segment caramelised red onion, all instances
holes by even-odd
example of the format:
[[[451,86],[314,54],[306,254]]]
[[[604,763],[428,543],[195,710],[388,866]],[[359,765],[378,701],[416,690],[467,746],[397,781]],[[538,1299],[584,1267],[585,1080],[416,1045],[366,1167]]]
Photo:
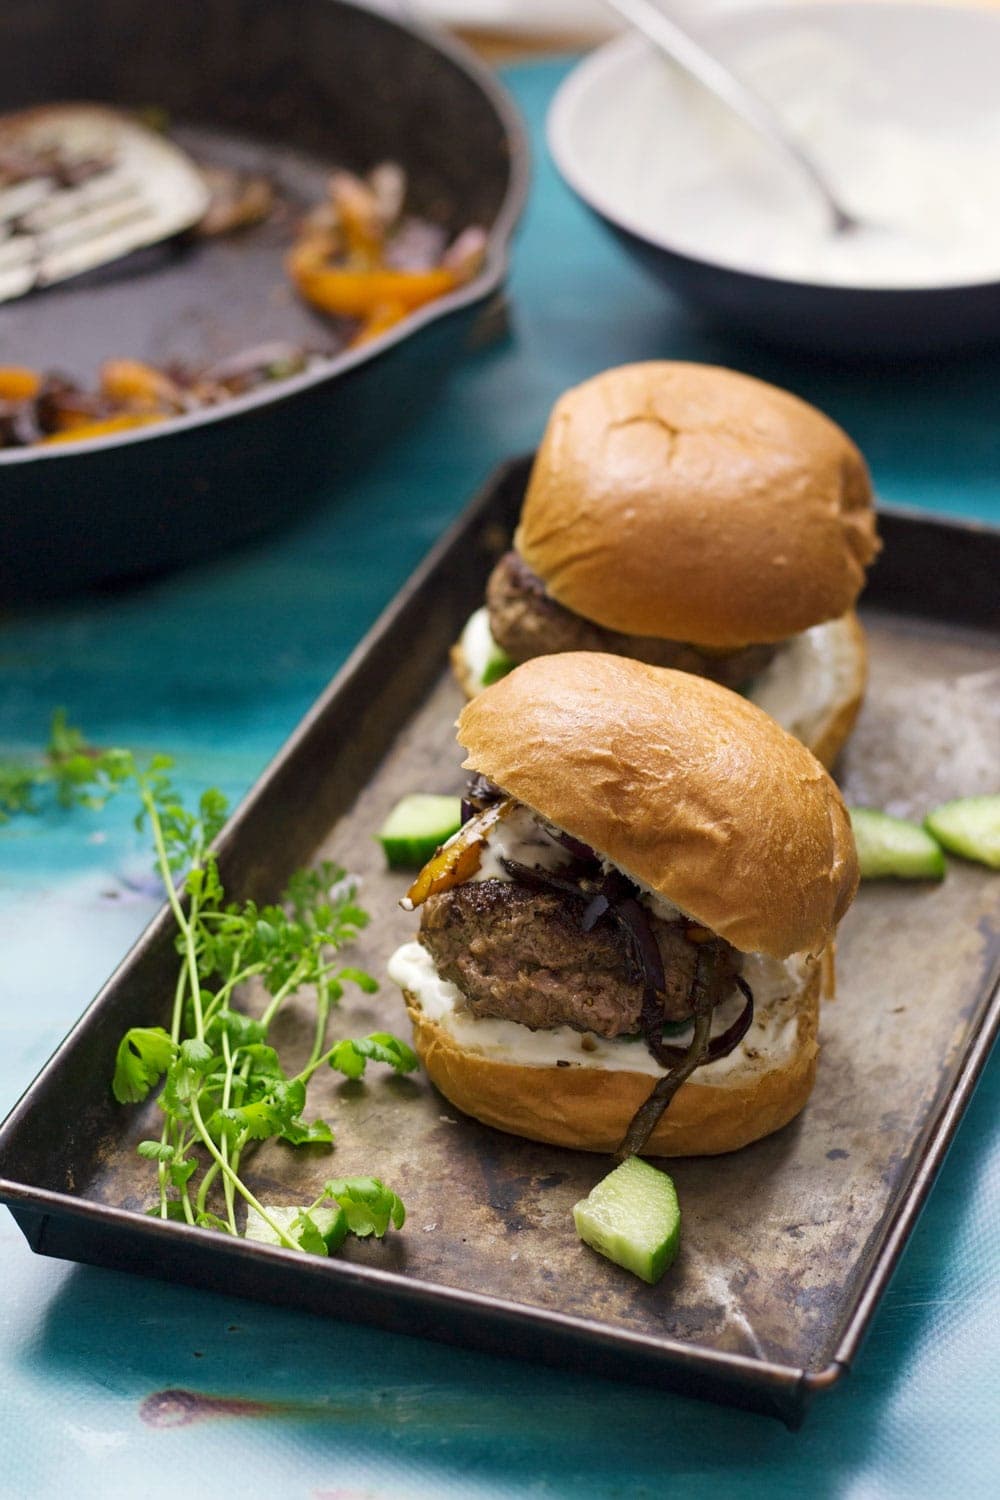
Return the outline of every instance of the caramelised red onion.
[[[578,898],[584,898],[586,893],[581,889],[578,873],[574,872],[572,865],[567,866],[563,872],[555,872],[540,866],[528,866],[506,857],[501,857],[500,864],[513,879],[529,888],[541,890],[548,889]]]
[[[597,863],[598,858],[594,850],[583,842],[560,830],[556,835],[557,841],[578,860]]]
[[[718,1038],[710,1040],[711,1023],[714,1007],[710,998],[715,988],[713,970],[717,961],[718,949],[709,943],[699,946],[696,967],[691,990],[691,1000],[694,1013],[694,1034],[687,1049],[663,1048],[664,1052],[673,1052],[676,1058],[670,1071],[660,1079],[633,1118],[616,1153],[618,1161],[641,1153],[673,1098],[683,1084],[697,1068],[733,1050],[745,1034],[753,1018],[754,1003],[752,992],[746,981],[739,977],[735,981],[747,1000],[739,1019]]]
[[[614,915],[616,905],[634,897],[637,887],[618,871],[612,870],[604,873],[599,889],[588,903],[581,920],[581,928],[588,933],[605,914]],[[641,975],[641,966],[636,966],[636,973]],[[632,953],[630,945],[630,957]]]
[[[667,1065],[661,1055],[666,982],[661,953],[645,910],[633,895],[613,901],[608,914],[625,935],[633,969],[641,979],[643,988],[640,1028],[650,1053],[663,1065]]]
[[[737,976],[734,982],[745,998],[745,1004],[736,1020],[723,1032],[711,1039],[699,1066],[710,1063],[728,1055],[738,1046],[748,1032],[754,1018],[754,998],[750,987],[742,977]],[[686,1054],[686,1049],[675,1045],[662,1044],[661,1050],[663,1054],[672,1064],[682,1061]]]
[[[493,803],[500,800],[505,795],[499,787],[482,774],[476,773],[468,778],[465,793],[461,801],[461,820],[463,824]]]
[[[696,1013],[694,1036],[680,1063],[658,1081],[644,1103],[632,1118],[626,1133],[615,1154],[619,1162],[642,1152],[660,1119],[667,1109],[674,1096],[690,1075],[705,1059],[711,1024],[711,1007]],[[699,951],[699,967],[703,954]]]

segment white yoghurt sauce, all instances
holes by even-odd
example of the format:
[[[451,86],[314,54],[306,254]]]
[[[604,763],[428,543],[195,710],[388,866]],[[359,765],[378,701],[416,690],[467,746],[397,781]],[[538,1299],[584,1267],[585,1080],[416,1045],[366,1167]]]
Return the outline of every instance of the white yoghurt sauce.
[[[884,232],[833,235],[821,203],[793,167],[701,89],[652,53],[632,58],[614,109],[588,107],[587,96],[573,112],[567,134],[573,157],[595,198],[636,231],[696,257],[750,271],[807,282],[893,288],[967,284],[1000,279],[1000,90],[981,102],[963,100],[957,88],[946,106],[924,107],[917,88],[902,100],[888,88],[877,59],[804,19],[776,35],[726,51],[726,60],[774,106],[793,136],[813,156],[850,212]],[[625,77],[621,67],[603,88]]]
[[[479,868],[469,879],[469,883],[492,879],[508,881],[512,878],[500,862],[504,859],[510,859],[522,864],[552,870],[569,863],[571,858],[569,851],[546,833],[533,813],[524,805],[517,805],[490,830],[488,838],[482,850]]]
[[[490,630],[488,609],[484,606],[475,611],[469,618],[461,634],[459,644],[470,672],[481,688],[488,661],[498,648]]]
[[[855,670],[855,652],[852,629],[845,619],[837,619],[810,628],[792,637],[780,646],[769,664],[747,689],[746,696],[792,734],[809,744],[832,709],[844,696]]]
[[[512,1021],[474,1017],[463,1009],[459,988],[440,976],[429,953],[418,941],[411,941],[393,952],[387,967],[390,979],[417,998],[426,1016],[446,1029],[460,1046],[496,1060],[527,1066],[550,1067],[565,1064],[610,1070],[631,1071],[657,1077],[664,1072],[641,1040],[606,1039],[565,1026],[534,1030]],[[793,1053],[798,1033],[798,995],[809,960],[802,954],[781,962],[758,955],[745,955],[742,971],[755,996],[755,1017],[748,1035],[729,1055],[698,1068],[697,1081],[718,1082],[733,1070],[753,1060],[760,1072],[780,1065]],[[719,1033],[735,1020],[745,1002],[736,995],[715,1009],[713,1034]],[[672,1045],[685,1046],[691,1040],[691,1027],[668,1038]]]

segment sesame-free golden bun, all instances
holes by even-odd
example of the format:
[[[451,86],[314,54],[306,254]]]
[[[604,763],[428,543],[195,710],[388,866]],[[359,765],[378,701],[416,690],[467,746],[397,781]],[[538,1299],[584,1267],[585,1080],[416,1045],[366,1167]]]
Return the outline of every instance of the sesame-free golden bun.
[[[822,951],[854,895],[860,875],[848,815],[833,780],[809,751],[748,700],[703,678],[601,653],[587,652],[536,658],[524,663],[465,705],[458,720],[458,739],[468,752],[464,766],[487,776],[508,793],[741,950],[779,958]]]
[[[843,431],[818,410],[788,392],[744,374],[711,366],[655,360],[607,370],[564,394],[555,404],[532,470],[514,545],[557,602],[608,629],[732,651],[750,643],[774,643],[851,610],[863,585],[866,567],[878,550],[868,473],[862,455]]]
[[[461,1044],[443,1022],[429,1018],[414,991],[403,989],[412,1026],[415,1049],[430,1080],[453,1105],[488,1126],[530,1139],[579,1150],[610,1152],[617,1150],[635,1113],[645,1101],[657,1081],[647,1073],[585,1066],[535,1066],[492,1057],[474,1046]],[[821,989],[832,995],[832,950],[827,950],[827,960],[811,964],[799,987],[782,1004],[782,1020],[795,1025],[795,1037],[776,1058],[765,1050],[743,1049],[738,1060],[719,1076],[696,1072],[680,1087],[643,1149],[644,1154],[660,1156],[711,1155],[736,1150],[783,1127],[802,1110],[814,1084],[818,1053],[817,1032]]]

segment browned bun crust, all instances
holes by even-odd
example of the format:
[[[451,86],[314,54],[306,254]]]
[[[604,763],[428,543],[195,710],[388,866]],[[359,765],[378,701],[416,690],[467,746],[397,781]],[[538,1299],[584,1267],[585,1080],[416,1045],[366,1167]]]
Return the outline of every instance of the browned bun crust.
[[[869,477],[863,458],[846,434],[819,411],[789,393],[751,377],[714,366],[650,361],[608,370],[562,395],[552,412],[531,476],[514,545],[560,603],[607,628],[732,650],[745,644],[777,641],[846,612],[856,601],[867,565],[878,551]]]
[[[431,1081],[454,1106],[486,1124],[509,1133],[560,1146],[598,1152],[612,1152],[618,1147],[634,1114],[657,1081],[647,1074],[583,1066],[535,1067],[494,1060],[459,1045],[446,1028],[426,1017],[413,993],[403,991],[414,1030],[415,1049]],[[666,1156],[711,1155],[736,1150],[781,1128],[803,1109],[813,1086],[818,1052],[817,1034],[822,965],[813,965],[799,998],[797,1042],[785,1062],[766,1071],[750,1063],[711,1083],[699,1083],[697,1073],[681,1087],[654,1131],[644,1154]]]
[[[808,747],[826,768],[831,768],[851,733],[861,708],[867,683],[868,665],[867,639],[855,612],[851,611],[845,621],[849,634],[849,652],[845,654],[842,679],[838,683],[838,690],[826,716],[807,739]]]
[[[527,661],[465,705],[458,720],[458,740],[469,752],[463,766],[485,774],[506,791],[739,948],[779,957],[821,950],[852,899],[858,883],[858,867],[849,818],[837,788],[813,755],[754,704],[706,679],[601,653],[569,653]]]

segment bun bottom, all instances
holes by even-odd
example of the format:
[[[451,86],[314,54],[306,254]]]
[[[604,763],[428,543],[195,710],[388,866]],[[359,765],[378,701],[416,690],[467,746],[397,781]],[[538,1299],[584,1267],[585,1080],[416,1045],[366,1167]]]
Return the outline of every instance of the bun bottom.
[[[451,669],[466,699],[471,700],[484,688],[481,678],[471,665],[459,640],[450,647],[449,658]]]
[[[864,631],[853,610],[838,619],[812,629],[790,643],[797,659],[788,661],[783,671],[780,659],[751,686],[747,696],[762,707],[790,733],[806,745],[828,770],[833,764],[852,731],[862,703],[867,681],[867,647]],[[451,669],[465,697],[470,700],[483,690],[481,671],[469,658],[461,638],[450,648]]]
[[[867,683],[867,644],[865,634],[854,610],[839,618],[808,630],[787,644],[787,656],[779,653],[772,664],[751,687],[747,696],[772,715],[783,727],[804,743],[827,769],[831,767],[849,737],[861,707]]]
[[[496,1060],[459,1044],[446,1027],[428,1017],[412,991],[403,991],[413,1028],[415,1049],[431,1081],[451,1104],[486,1125],[536,1141],[591,1152],[612,1153],[617,1149],[634,1115],[657,1082],[648,1074],[579,1065],[569,1067],[533,1066]],[[820,994],[832,997],[832,953],[828,949],[823,962],[811,966],[796,999],[797,1034],[791,1048],[769,1067],[759,1056],[707,1083],[698,1083],[697,1074],[682,1086],[652,1134],[644,1154],[656,1156],[714,1155],[736,1150],[783,1127],[801,1111],[813,1087],[819,1050],[817,1039]]]

